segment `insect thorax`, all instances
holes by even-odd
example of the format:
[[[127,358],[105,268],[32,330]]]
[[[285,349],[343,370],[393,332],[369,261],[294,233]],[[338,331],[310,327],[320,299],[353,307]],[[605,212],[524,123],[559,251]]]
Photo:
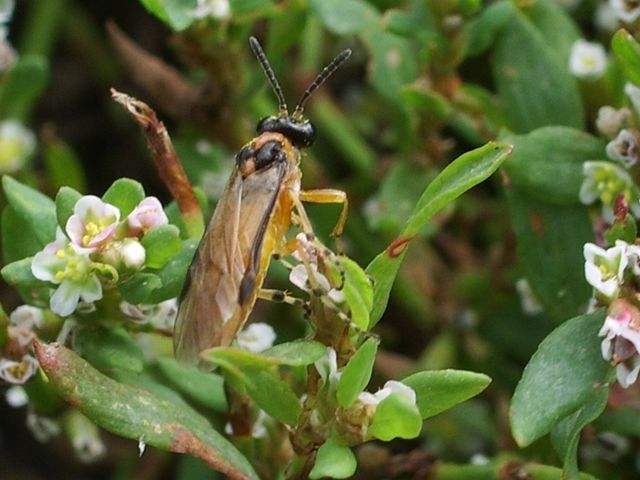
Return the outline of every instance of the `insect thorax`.
[[[254,139],[240,150],[236,156],[236,162],[239,170],[243,178],[281,162],[296,162],[298,154],[298,150],[293,146],[291,141],[287,137],[280,133],[272,132],[264,132]]]

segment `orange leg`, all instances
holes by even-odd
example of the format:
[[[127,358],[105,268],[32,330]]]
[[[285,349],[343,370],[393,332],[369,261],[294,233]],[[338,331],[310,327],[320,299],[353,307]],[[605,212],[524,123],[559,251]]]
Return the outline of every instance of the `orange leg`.
[[[333,237],[341,237],[346,221],[348,210],[348,199],[346,193],[343,191],[335,189],[317,189],[315,190],[300,191],[299,198],[302,201],[312,203],[327,203],[342,204],[342,209],[338,221],[335,226],[332,233]]]

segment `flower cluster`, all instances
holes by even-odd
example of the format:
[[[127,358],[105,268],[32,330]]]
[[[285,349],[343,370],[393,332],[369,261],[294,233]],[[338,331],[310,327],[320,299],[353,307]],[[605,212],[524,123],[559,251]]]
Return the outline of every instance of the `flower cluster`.
[[[580,201],[584,204],[589,205],[599,200],[602,205],[602,216],[607,223],[614,223],[613,207],[618,198],[623,198],[636,218],[640,218],[640,191],[629,171],[637,165],[640,158],[640,130],[634,128],[635,117],[640,115],[640,89],[630,83],[624,88],[634,112],[628,108],[615,109],[609,106],[600,108],[596,122],[597,129],[608,138],[609,142],[606,147],[606,154],[609,161],[602,160],[588,161],[584,162],[583,167],[584,180],[580,190]]]
[[[43,327],[44,321],[44,313],[40,308],[24,305],[15,309],[10,316],[10,324],[7,331],[8,339],[4,352],[0,351],[0,379],[10,384],[17,385],[23,384],[37,372],[38,364],[32,353],[32,343],[35,336],[35,331]]]
[[[12,173],[24,167],[27,161],[33,154],[36,148],[36,140],[33,132],[14,119],[0,122],[0,173]],[[0,50],[2,49],[2,33],[0,29]],[[3,53],[0,51],[0,58]]]
[[[617,240],[615,246],[605,249],[590,243],[584,245],[585,269],[586,279],[595,291],[597,301],[608,308],[607,316],[598,336],[604,337],[601,346],[603,358],[615,364],[618,381],[625,389],[635,382],[640,371],[640,311],[635,305],[635,288],[630,288],[640,280],[640,246]]]
[[[141,269],[145,260],[145,250],[139,239],[150,229],[169,222],[159,201],[153,197],[147,197],[121,222],[119,209],[95,196],[88,195],[80,198],[75,205],[73,213],[66,223],[64,231],[58,227],[55,240],[34,256],[31,267],[33,275],[38,279],[58,285],[50,300],[50,309],[61,316],[68,316],[78,309],[80,302],[90,305],[103,297],[102,277],[113,281],[117,280],[121,273],[128,273]]]

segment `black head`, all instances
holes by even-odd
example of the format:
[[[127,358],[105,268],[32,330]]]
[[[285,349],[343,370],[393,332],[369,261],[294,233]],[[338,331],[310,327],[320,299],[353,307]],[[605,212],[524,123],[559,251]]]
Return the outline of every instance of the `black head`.
[[[278,99],[279,105],[279,116],[266,117],[259,122],[257,128],[257,133],[272,132],[280,133],[289,139],[293,145],[299,148],[307,148],[315,142],[317,132],[314,125],[302,117],[304,105],[310,96],[351,54],[351,50],[345,50],[335,57],[318,75],[305,91],[293,114],[289,115],[287,107],[282,91],[273,71],[259,43],[254,37],[250,37],[250,45],[260,64],[270,84]]]
[[[270,116],[262,119],[257,126],[257,133],[272,132],[280,133],[289,139],[293,145],[299,148],[308,148],[314,143],[317,133],[315,126],[309,120],[297,120],[289,116],[281,117]]]

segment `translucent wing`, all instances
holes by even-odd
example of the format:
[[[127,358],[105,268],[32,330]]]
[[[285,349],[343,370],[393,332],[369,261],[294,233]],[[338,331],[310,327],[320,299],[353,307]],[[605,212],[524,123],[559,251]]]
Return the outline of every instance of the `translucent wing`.
[[[199,352],[210,347],[229,344],[246,320],[254,304],[257,290],[261,287],[265,272],[259,272],[264,240],[282,188],[288,162],[278,162],[243,179],[236,167],[233,171],[195,256],[182,297],[174,334],[174,347],[177,359],[197,364]]]

